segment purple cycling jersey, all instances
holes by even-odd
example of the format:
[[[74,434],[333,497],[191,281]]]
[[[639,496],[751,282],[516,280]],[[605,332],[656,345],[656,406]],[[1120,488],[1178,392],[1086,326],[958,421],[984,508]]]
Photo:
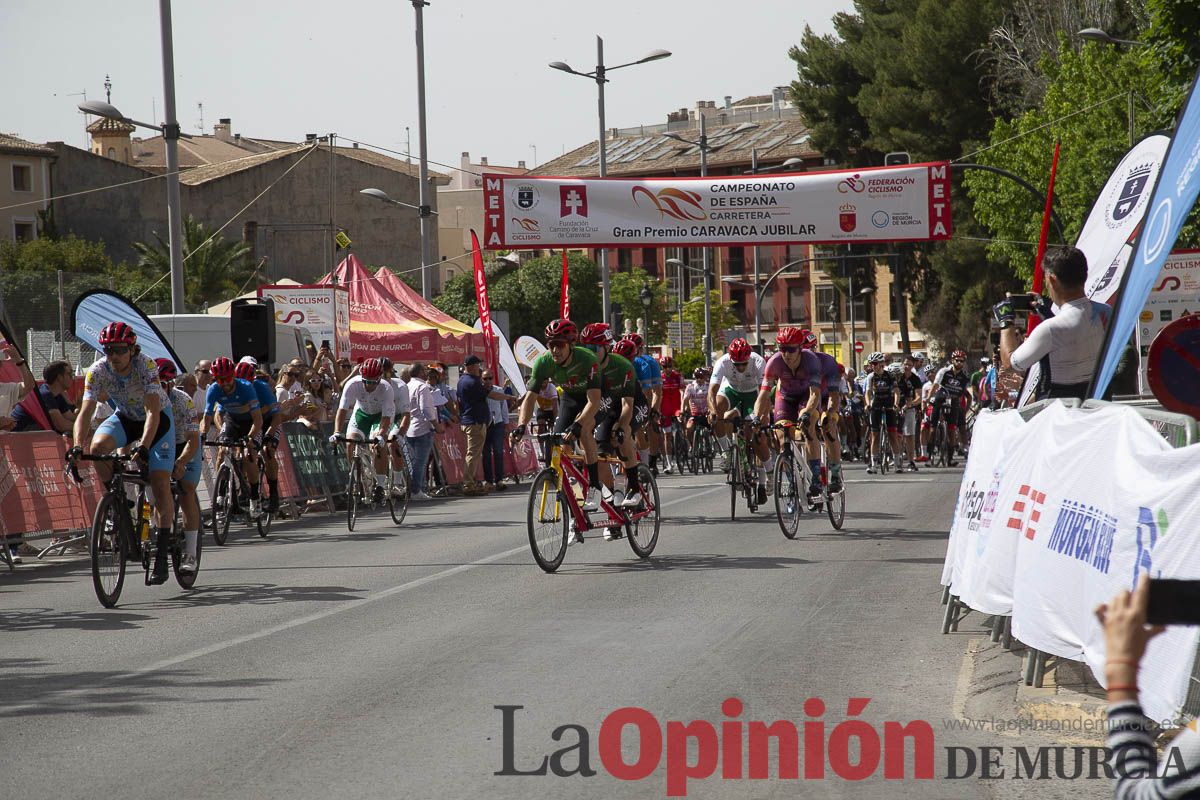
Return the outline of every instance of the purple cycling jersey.
[[[829,354],[818,351],[813,351],[820,362],[821,388],[823,397],[827,397],[831,391],[839,391],[841,379],[841,369],[835,357]]]
[[[778,381],[778,395],[793,397],[806,397],[812,388],[820,388],[822,384],[821,362],[813,351],[804,350],[800,352],[801,360],[794,371],[785,364],[783,353],[776,353],[767,361],[761,385],[761,389],[769,389]]]

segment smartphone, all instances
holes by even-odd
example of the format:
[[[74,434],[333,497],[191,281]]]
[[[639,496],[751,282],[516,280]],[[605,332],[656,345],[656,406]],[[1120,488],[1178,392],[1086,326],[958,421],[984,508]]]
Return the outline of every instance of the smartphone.
[[[1151,579],[1147,612],[1147,623],[1154,624],[1200,625],[1200,580],[1158,579]]]
[[[322,340],[321,349],[324,350],[330,350],[330,345],[329,340]]]
[[[999,348],[1001,336],[999,331],[995,330],[990,332],[989,340],[993,348]]]
[[[1008,298],[1012,306],[1015,311],[1027,311],[1031,309],[1032,299],[1029,294],[1012,295]]]

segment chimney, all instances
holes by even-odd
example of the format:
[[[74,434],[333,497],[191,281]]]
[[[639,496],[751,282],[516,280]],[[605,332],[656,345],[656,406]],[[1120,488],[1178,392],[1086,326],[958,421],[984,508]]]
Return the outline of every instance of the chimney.
[[[317,138],[317,133],[309,133],[305,135],[305,140],[307,144],[312,144]]]
[[[233,142],[231,130],[231,118],[220,118],[217,124],[214,125],[214,135],[218,140],[229,143]]]
[[[732,111],[732,96],[727,94],[724,98],[724,108],[726,112]]]
[[[241,135],[240,133],[236,133],[238,134],[234,134],[234,144],[236,145],[240,145]]]
[[[482,157],[481,156],[480,165],[481,166],[488,166],[488,159],[486,156]]]
[[[358,149],[359,147],[359,143],[357,142],[353,142],[352,145],[352,149]]]
[[[518,163],[518,168],[521,169],[527,169],[525,160],[519,160]]]
[[[709,117],[716,114],[715,101],[709,101],[699,100],[696,104],[696,117],[698,120],[700,116]]]

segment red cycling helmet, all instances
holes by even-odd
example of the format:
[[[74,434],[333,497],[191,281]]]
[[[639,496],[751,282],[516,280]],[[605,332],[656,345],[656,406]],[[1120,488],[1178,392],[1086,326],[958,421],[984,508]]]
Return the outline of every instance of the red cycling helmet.
[[[165,382],[174,381],[178,375],[177,367],[173,360],[166,358],[160,358],[155,360],[158,376],[160,380]]]
[[[623,338],[612,345],[612,352],[624,358],[632,360],[635,356],[637,351],[637,347],[634,341],[629,338]]]
[[[634,343],[635,347],[640,350],[644,347],[644,338],[635,332],[627,333],[624,338],[629,340]]]
[[[256,370],[253,364],[244,361],[236,364],[234,371],[234,377],[238,379],[251,381],[255,380],[256,374]]]
[[[747,341],[743,338],[737,338],[730,342],[728,346],[727,351],[732,361],[736,363],[743,363],[749,361],[752,351],[751,347]]]
[[[545,327],[545,335],[547,342],[554,341],[565,341],[569,343],[574,343],[578,337],[578,329],[574,322],[567,319],[555,319]]]
[[[961,359],[964,360],[966,359],[967,355],[963,350],[959,349],[954,351],[951,355],[951,360]]]
[[[213,379],[218,382],[227,382],[235,377],[235,372],[236,368],[234,362],[229,357],[219,357],[213,361],[210,369]]]
[[[131,346],[137,345],[137,336],[135,331],[127,324],[123,322],[113,322],[104,327],[99,334],[99,344],[103,346],[111,344],[125,344]]]
[[[375,381],[380,379],[383,371],[383,367],[379,359],[371,358],[363,362],[360,369],[360,374],[364,380],[368,380]]]
[[[807,329],[801,330],[802,346],[807,349],[815,350],[817,348],[818,342],[817,336],[811,331]]]
[[[802,330],[792,327],[784,327],[779,330],[777,334],[776,341],[777,345],[794,345],[803,344],[804,339]],[[732,342],[730,352],[732,353]]]
[[[591,345],[605,345],[610,346],[615,343],[615,338],[608,323],[599,322],[595,322],[586,325],[580,334],[579,338],[580,344]]]

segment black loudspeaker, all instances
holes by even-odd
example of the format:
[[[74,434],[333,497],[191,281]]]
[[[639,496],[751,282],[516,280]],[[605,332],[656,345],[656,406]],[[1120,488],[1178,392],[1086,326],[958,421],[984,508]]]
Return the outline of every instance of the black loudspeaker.
[[[268,298],[248,298],[233,301],[230,310],[231,350],[234,361],[246,356],[252,356],[262,365],[274,364],[276,356],[275,319],[273,299]]]

